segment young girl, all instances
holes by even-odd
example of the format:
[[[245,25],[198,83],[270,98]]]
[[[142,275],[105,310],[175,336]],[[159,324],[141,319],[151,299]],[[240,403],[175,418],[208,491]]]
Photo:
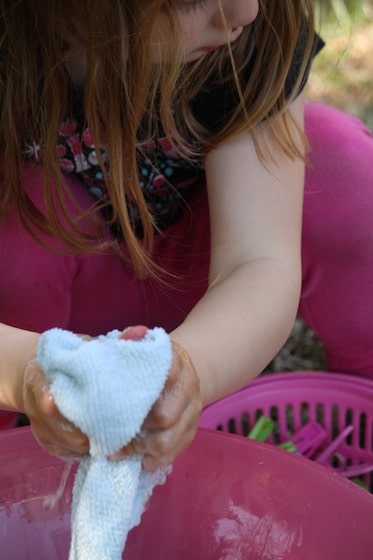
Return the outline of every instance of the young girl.
[[[373,372],[372,330],[372,228],[368,217],[372,204],[372,142],[359,123],[324,106],[307,106],[304,130],[303,90],[312,58],[323,45],[313,30],[311,0],[153,0],[13,2],[3,2],[0,23],[1,167],[0,226],[0,408],[27,413],[36,437],[50,453],[75,457],[87,452],[87,438],[62,419],[49,393],[44,375],[33,359],[40,332],[56,326],[94,337],[115,328],[123,329],[123,338],[142,338],[147,327],[162,326],[172,335],[174,360],[164,392],[145,421],[142,437],[122,451],[144,453],[144,467],[151,470],[172,461],[193,439],[202,407],[248,383],[261,372],[287,339],[297,312],[301,288],[301,229],[305,160],[307,165],[303,236],[303,284],[300,311],[324,342],[331,368],[365,374]]]

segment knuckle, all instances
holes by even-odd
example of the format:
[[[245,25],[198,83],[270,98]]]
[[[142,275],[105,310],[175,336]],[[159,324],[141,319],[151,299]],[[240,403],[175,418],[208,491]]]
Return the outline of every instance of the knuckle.
[[[152,415],[152,419],[156,426],[162,429],[165,429],[171,426],[173,422],[171,411],[165,402],[160,401],[155,408]]]
[[[171,452],[173,448],[173,441],[172,432],[168,430],[160,432],[155,436],[153,444],[154,455],[155,455],[160,459],[165,456],[168,456]]]
[[[158,452],[162,455],[167,455],[171,450],[173,445],[172,438],[172,434],[170,431],[166,430],[166,431],[160,433],[158,439]]]
[[[57,416],[59,413],[58,409],[54,400],[52,396],[49,392],[45,391],[44,393],[43,391],[38,401],[39,407],[41,412],[47,416]]]
[[[89,447],[89,442],[87,437],[83,434],[79,434],[73,439],[72,444],[78,451],[78,449],[84,451]]]

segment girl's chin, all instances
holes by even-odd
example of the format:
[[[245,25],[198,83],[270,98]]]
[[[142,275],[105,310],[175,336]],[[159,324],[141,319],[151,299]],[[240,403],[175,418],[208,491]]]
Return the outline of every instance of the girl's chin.
[[[196,50],[190,53],[186,54],[184,58],[185,62],[192,62],[197,60],[217,50],[216,48],[212,49],[204,49]]]

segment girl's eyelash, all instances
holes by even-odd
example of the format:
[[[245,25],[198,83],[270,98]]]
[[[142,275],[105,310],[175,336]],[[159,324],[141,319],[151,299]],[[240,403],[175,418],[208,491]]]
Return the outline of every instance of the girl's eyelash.
[[[210,0],[188,0],[181,2],[181,3],[180,7],[184,10],[196,10],[201,9],[206,6],[212,1]]]

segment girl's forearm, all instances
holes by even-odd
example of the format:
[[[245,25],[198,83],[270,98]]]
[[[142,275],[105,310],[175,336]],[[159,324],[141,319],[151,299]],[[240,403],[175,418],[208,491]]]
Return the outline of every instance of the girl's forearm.
[[[23,401],[23,383],[24,375],[28,362],[34,357],[38,340],[39,334],[19,329],[0,323],[0,409],[24,412]]]
[[[183,323],[172,333],[171,337],[184,346],[190,355],[199,377],[204,406],[234,391],[246,384],[264,369],[282,346],[289,335],[297,312],[300,289],[300,266],[285,262],[280,264],[271,260],[258,260],[242,265],[226,278],[213,284]]]
[[[262,371],[281,347],[289,334],[297,312],[300,288],[300,276],[294,263],[280,263],[269,258],[250,262],[242,265],[225,278],[217,281],[211,286],[186,319],[171,335],[173,339],[183,345],[189,353],[199,376],[204,405],[237,389],[248,382]],[[23,411],[23,380],[27,363],[34,357],[39,335],[35,333],[0,324],[0,409]]]

